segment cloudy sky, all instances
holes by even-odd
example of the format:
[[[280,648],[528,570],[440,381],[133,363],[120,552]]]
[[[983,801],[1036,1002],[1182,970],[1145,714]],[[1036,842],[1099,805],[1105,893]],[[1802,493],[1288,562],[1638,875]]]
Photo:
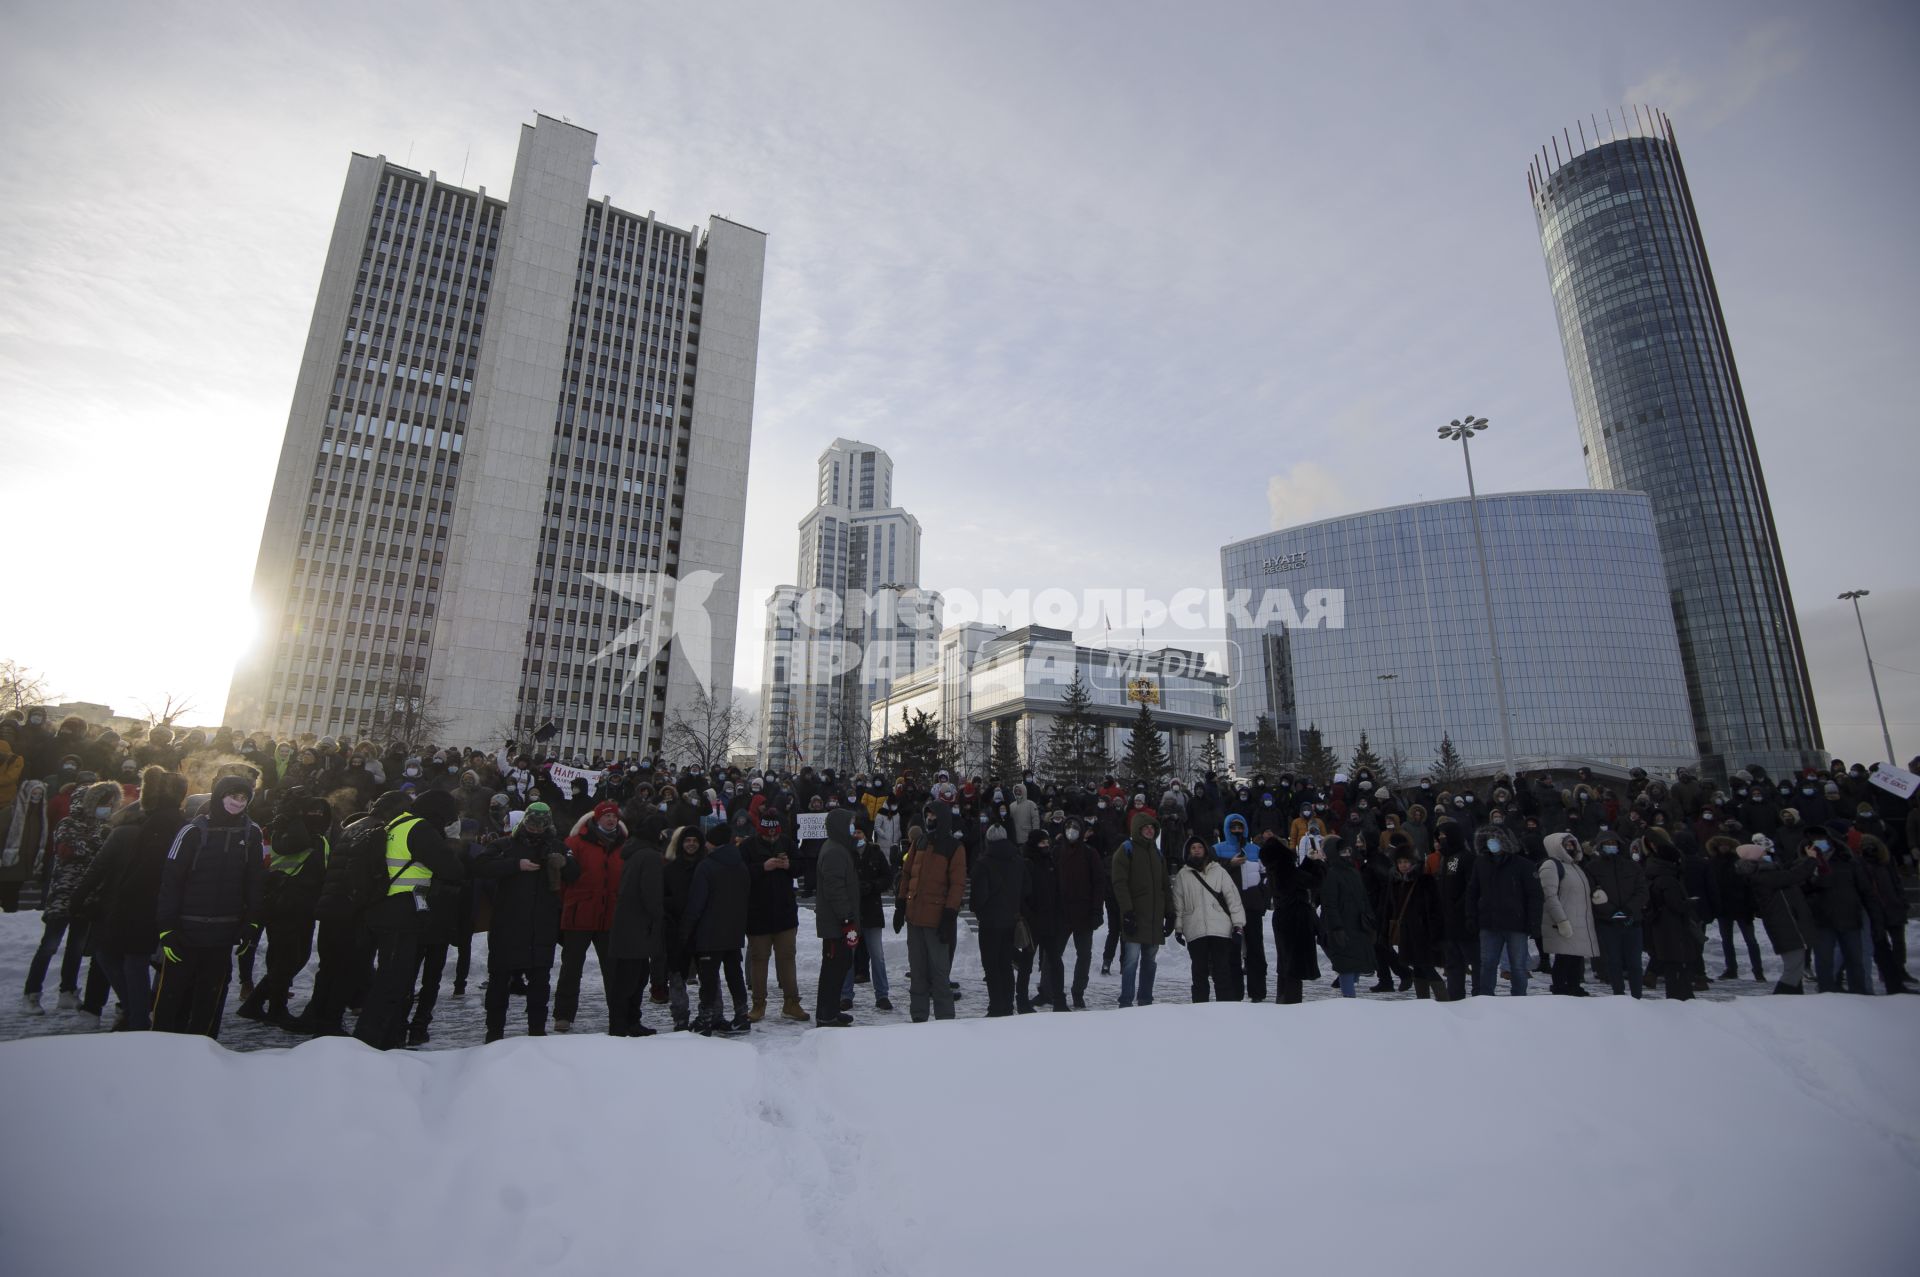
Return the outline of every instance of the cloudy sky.
[[[0,517],[19,563],[0,623],[0,653],[44,670],[59,693],[129,708],[172,691],[216,712],[247,627],[245,592],[347,155],[357,149],[504,191],[519,127],[540,109],[599,132],[595,194],[687,226],[719,213],[770,232],[745,572],[749,591],[789,580],[817,452],[837,434],[885,446],[897,460],[896,497],[924,522],[926,585],[948,587],[1217,586],[1219,545],[1282,524],[1463,490],[1457,454],[1433,440],[1434,425],[1469,410],[1495,422],[1475,456],[1484,490],[1585,486],[1571,403],[1523,170],[1550,132],[1625,101],[1654,103],[1674,117],[1746,386],[1832,749],[1848,757],[1883,754],[1845,588],[1864,587],[1898,752],[1920,751],[1920,567],[1916,567],[1914,376],[1920,284],[1910,126],[1920,113],[1920,18],[1902,4],[1181,4],[969,4],[11,5],[0,39]],[[738,682],[758,682],[758,615],[742,616]]]

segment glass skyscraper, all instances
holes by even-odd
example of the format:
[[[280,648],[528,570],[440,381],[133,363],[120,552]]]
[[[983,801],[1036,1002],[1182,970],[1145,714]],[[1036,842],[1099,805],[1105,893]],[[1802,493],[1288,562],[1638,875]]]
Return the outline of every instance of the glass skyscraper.
[[[1811,687],[1765,483],[1719,300],[1671,123],[1662,112],[1638,108],[1564,132],[1532,159],[1527,176],[1549,274],[1590,482],[1597,488],[1631,489],[1649,494],[1668,582],[1699,753],[1710,774],[1759,763],[1777,772],[1824,761]]]

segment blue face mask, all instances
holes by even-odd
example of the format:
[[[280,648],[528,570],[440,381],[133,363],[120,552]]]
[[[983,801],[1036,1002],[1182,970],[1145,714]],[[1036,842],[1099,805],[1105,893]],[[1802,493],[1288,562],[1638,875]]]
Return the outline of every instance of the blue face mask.
[[[1620,849],[1617,844],[1608,843],[1601,846],[1602,853],[1608,855],[1615,855],[1619,854]]]
[[[1487,850],[1493,854],[1500,854],[1502,851],[1502,842],[1498,839],[1490,839],[1487,844]]]

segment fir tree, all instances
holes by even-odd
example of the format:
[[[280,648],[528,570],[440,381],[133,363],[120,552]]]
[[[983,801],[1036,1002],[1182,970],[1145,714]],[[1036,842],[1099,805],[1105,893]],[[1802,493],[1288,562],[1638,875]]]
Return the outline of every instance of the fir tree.
[[[1205,738],[1197,759],[1198,768],[1202,775],[1217,775],[1225,771],[1226,762],[1219,738],[1216,734],[1208,733]]]
[[[1271,718],[1262,714],[1257,721],[1253,766],[1256,773],[1263,777],[1268,784],[1273,784],[1287,769],[1287,752]]]
[[[1367,732],[1363,730],[1360,735],[1358,744],[1348,769],[1348,775],[1358,777],[1363,771],[1377,783],[1385,774],[1384,764],[1371,748]]]
[[[1126,782],[1131,789],[1143,788],[1148,792],[1150,804],[1156,800],[1168,769],[1167,757],[1158,728],[1147,705],[1143,701],[1129,736],[1124,764]]]
[[[1016,718],[1008,717],[997,721],[994,726],[990,771],[993,782],[1010,790],[1013,785],[1022,779],[1022,761],[1020,753]]]
[[[1443,733],[1433,772],[1433,779],[1437,789],[1449,789],[1462,783],[1469,778],[1464,763],[1450,739],[1450,734]]]
[[[879,753],[891,776],[910,772],[921,786],[930,785],[937,772],[950,766],[949,751],[946,742],[941,738],[936,720],[925,711],[909,711],[900,729],[882,741]]]
[[[1332,778],[1339,768],[1339,759],[1332,749],[1324,744],[1316,725],[1311,725],[1302,734],[1302,746],[1299,757],[1299,767],[1319,788],[1331,784]]]
[[[1093,699],[1078,669],[1063,696],[1062,707],[1049,732],[1042,769],[1045,776],[1058,785],[1069,788],[1086,788],[1096,783],[1112,770],[1104,745],[1104,731],[1092,713]]]

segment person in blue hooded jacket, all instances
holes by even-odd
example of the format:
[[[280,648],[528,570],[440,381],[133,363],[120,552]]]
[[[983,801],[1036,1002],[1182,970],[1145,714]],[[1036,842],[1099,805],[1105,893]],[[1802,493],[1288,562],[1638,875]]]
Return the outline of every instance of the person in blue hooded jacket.
[[[1213,846],[1214,855],[1225,863],[1234,882],[1246,920],[1240,954],[1245,996],[1249,1001],[1260,1002],[1266,1000],[1268,971],[1263,924],[1270,900],[1265,868],[1261,859],[1262,845],[1277,837],[1277,830],[1263,826],[1256,838],[1249,839],[1247,821],[1235,814],[1227,818],[1223,838]]]

